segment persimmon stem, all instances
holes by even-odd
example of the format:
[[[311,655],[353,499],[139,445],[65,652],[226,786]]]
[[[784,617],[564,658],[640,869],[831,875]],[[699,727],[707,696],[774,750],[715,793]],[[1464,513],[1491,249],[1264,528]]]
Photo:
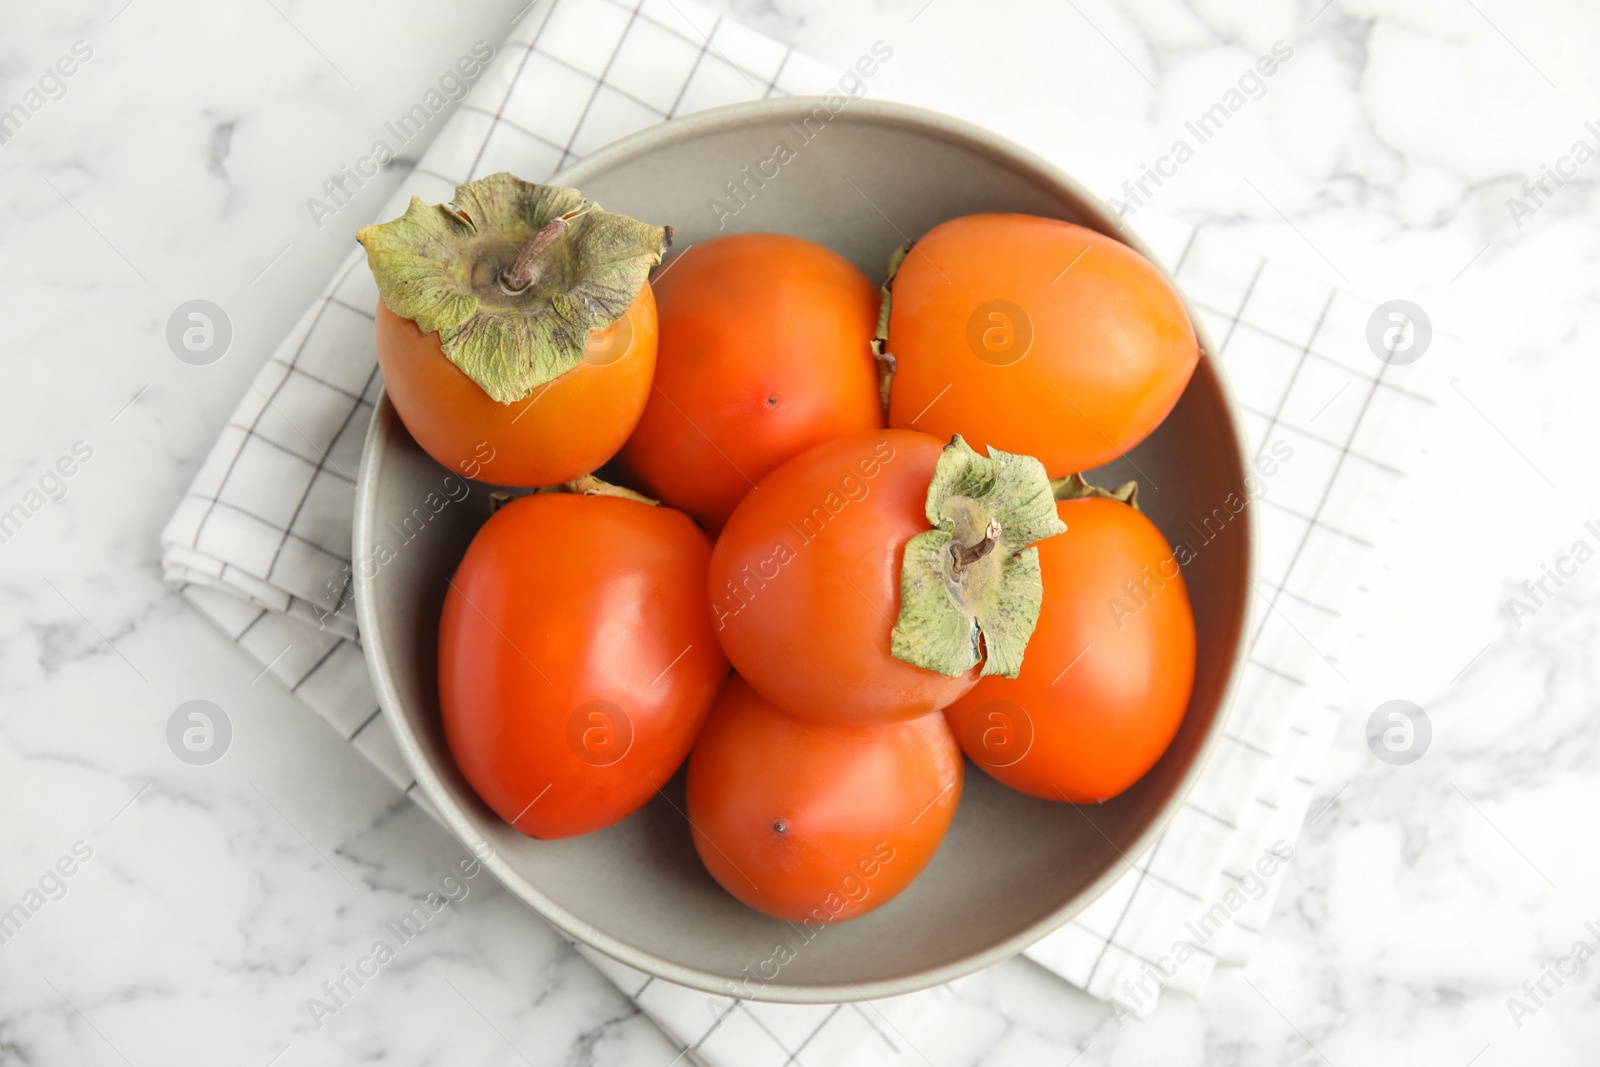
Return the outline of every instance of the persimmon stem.
[[[972,545],[962,545],[953,541],[950,546],[952,561],[951,570],[953,574],[959,574],[962,570],[987,556],[998,544],[1002,529],[997,521],[991,520],[986,528],[984,539]]]
[[[536,280],[541,272],[536,260],[569,226],[565,217],[557,217],[540,229],[523,247],[510,267],[503,269],[500,275],[501,285],[509,291],[515,293],[524,291]]]
[[[571,220],[586,212],[592,206],[586,202],[583,206],[553,219],[545,225],[524,245],[511,265],[501,271],[499,278],[501,285],[509,292],[520,293],[539,279],[542,273],[542,267],[538,260],[542,253],[568,229]]]

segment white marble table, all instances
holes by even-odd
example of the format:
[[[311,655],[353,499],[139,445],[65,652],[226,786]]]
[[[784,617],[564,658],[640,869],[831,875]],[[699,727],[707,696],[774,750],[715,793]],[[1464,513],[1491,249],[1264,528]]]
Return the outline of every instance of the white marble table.
[[[1600,859],[1589,845],[1600,807],[1596,663],[1600,569],[1574,543],[1600,548],[1594,346],[1600,330],[1600,160],[1561,162],[1581,139],[1600,154],[1600,10],[1582,0],[1220,2],[892,0],[722,0],[714,7],[841,66],[879,37],[897,51],[872,90],[977,120],[1050,156],[1104,195],[1122,197],[1146,164],[1175,172],[1139,208],[1211,223],[1275,256],[1379,298],[1406,297],[1465,342],[1421,451],[1394,460],[1411,474],[1373,581],[1355,599],[1338,659],[1353,707],[1406,697],[1429,710],[1435,737],[1421,762],[1391,768],[1367,751],[1364,713],[1345,721],[1281,901],[1253,966],[1222,974],[1203,1001],[1169,995],[1149,1021],[1117,1026],[1106,1009],[1030,963],[1015,960],[964,982],[946,1034],[903,1058],[940,1064],[1405,1064],[1409,1067],[1589,1063],[1600,1044]],[[0,544],[0,909],[24,902],[28,921],[0,931],[0,1064],[623,1064],[664,1067],[676,1050],[587,964],[485,878],[319,1026],[305,1006],[463,855],[455,842],[160,583],[156,535],[247,383],[402,173],[391,168],[318,228],[305,204],[476,39],[497,40],[524,0],[327,4],[295,0],[116,0],[8,6],[0,39],[0,112],[22,103],[27,121],[0,130],[0,308],[8,326],[0,404],[0,512],[22,505]],[[1278,40],[1295,54],[1223,130],[1177,167],[1160,162],[1191,121]],[[223,306],[235,331],[228,356],[207,367],[179,362],[164,337],[172,309],[199,297]],[[167,746],[168,717],[191,698],[225,708],[234,736],[222,762],[188,767]],[[1546,165],[1566,176],[1529,192]]]

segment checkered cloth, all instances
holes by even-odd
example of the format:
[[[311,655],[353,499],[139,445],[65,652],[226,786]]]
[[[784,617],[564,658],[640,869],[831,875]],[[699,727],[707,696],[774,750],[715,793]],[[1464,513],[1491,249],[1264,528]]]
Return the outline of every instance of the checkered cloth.
[[[1090,992],[1143,1014],[1164,984],[1199,994],[1217,964],[1246,961],[1282,881],[1282,863],[1262,875],[1264,853],[1291,851],[1337,718],[1318,680],[1337,665],[1321,656],[1400,470],[1383,460],[1432,404],[1413,372],[1375,359],[1364,337],[1372,305],[1218,239],[1144,214],[1137,228],[1175,272],[1219,345],[1258,455],[1272,457],[1292,448],[1257,500],[1263,550],[1257,632],[1224,740],[1195,791],[1158,842],[1108,894],[1027,954]],[[372,321],[378,294],[357,248],[252,383],[162,535],[165,578],[406,791],[421,800],[367,679],[350,604],[350,553],[355,471],[378,389]],[[522,18],[379,219],[398,216],[411,194],[444,203],[459,183],[503,169],[537,180],[615,139],[673,116],[737,100],[826,91],[841,73],[683,0],[541,0]],[[742,1005],[651,978],[584,949],[589,958],[697,1061],[714,1065],[885,1063],[909,1056],[956,992],[947,987],[889,1001],[839,1006]],[[1192,945],[1193,959],[1171,963],[1178,941]]]

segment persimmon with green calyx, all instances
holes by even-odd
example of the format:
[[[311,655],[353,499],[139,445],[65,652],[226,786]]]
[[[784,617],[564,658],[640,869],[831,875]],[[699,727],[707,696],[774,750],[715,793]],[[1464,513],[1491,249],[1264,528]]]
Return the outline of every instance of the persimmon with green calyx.
[[[944,711],[962,750],[983,770],[1010,788],[1044,799],[1090,804],[1121,794],[1154,766],[1176,736],[1191,697],[1196,661],[1196,627],[1178,557],[1157,526],[1139,510],[1133,482],[1112,491],[1097,489],[1075,476],[1055,482],[1056,511],[1069,530],[1038,545],[1045,594],[1025,663],[1016,678],[986,677]]]
[[[731,235],[694,244],[659,273],[655,282],[661,336],[654,387],[640,422],[621,456],[646,491],[693,516],[714,536],[749,489],[778,464],[828,439],[885,425],[871,343],[879,308],[878,290],[856,266],[825,247],[797,237],[765,233]]]
[[[457,187],[452,203],[431,206],[414,196],[403,217],[358,231],[380,295],[376,326],[377,355],[388,395],[409,432],[435,460],[454,471],[485,482],[516,486],[554,485],[597,470],[621,448],[643,411],[654,372],[658,331],[654,299],[646,277],[670,240],[671,231],[599,209],[574,189],[530,183],[500,172]]]
[[[893,375],[888,384],[889,424],[947,437],[958,432],[979,448],[991,446],[1039,458],[1053,479],[1097,467],[1128,452],[1158,427],[1181,397],[1199,360],[1198,338],[1179,296],[1162,272],[1135,250],[1102,234],[1065,221],[1021,214],[977,214],[945,221],[891,259],[876,347]]]
[[[446,589],[440,620],[438,674],[441,715],[446,741],[464,777],[486,804],[520,833],[537,838],[563,838],[604,828],[628,816],[651,798],[683,762],[728,670],[703,608],[710,542],[687,515],[593,478],[581,478],[562,491],[537,491],[500,507],[478,531]]]
[[[867,723],[910,719],[942,708],[970,688],[982,674],[1017,674],[1037,617],[1042,593],[1036,542],[1062,532],[1048,481],[1038,460],[994,450],[979,456],[958,437],[948,444],[914,431],[889,429],[860,433],[822,444],[786,462],[760,481],[731,515],[713,551],[709,579],[710,609],[716,636],[739,674],[766,699],[793,715],[824,722]]]
[[[904,722],[826,725],[783,713],[735,675],[727,680],[689,756],[686,795],[687,814],[697,851],[713,877],[736,898],[766,915],[813,928],[858,917],[886,904],[909,885],[932,859],[957,810],[963,779],[962,755],[942,717],[937,712]]]

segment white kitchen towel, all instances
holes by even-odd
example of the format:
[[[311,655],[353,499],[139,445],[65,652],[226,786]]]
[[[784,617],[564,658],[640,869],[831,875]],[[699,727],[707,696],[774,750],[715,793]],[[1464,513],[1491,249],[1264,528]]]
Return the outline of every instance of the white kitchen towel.
[[[1386,460],[1432,404],[1417,370],[1376,359],[1366,336],[1374,305],[1190,228],[1143,213],[1133,223],[1175,273],[1210,328],[1239,398],[1259,464],[1262,565],[1251,656],[1223,743],[1198,788],[1155,847],[1109,894],[1028,955],[1092,993],[1142,1015],[1165,985],[1200,993],[1217,963],[1244,963],[1276,894],[1337,716],[1327,705],[1339,609],[1402,470]],[[253,382],[162,534],[165,578],[405,790],[417,794],[366,676],[349,601],[354,474],[380,382],[373,349],[374,287],[358,247]],[[411,195],[447,202],[457,184],[501,169],[539,180],[605,143],[671,117],[727,102],[834,89],[842,73],[683,0],[540,0],[524,15],[379,219],[397,216]],[[673,986],[586,953],[695,1059],[710,1064],[875,1063],[904,1054],[950,990],[843,1008],[746,1005]]]

